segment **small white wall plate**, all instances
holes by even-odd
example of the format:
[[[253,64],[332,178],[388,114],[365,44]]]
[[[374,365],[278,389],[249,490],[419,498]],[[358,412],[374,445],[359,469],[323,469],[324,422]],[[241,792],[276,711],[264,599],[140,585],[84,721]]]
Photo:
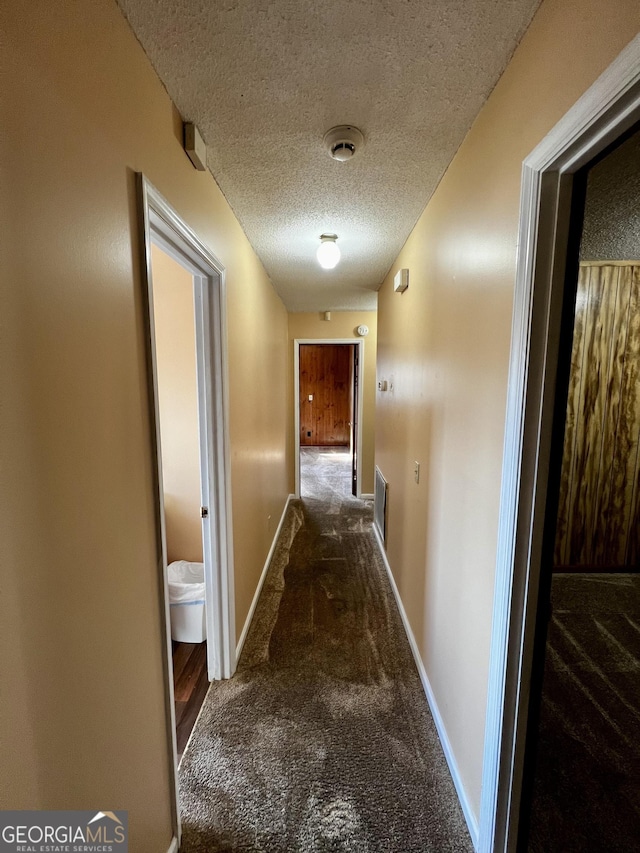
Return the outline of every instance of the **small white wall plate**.
[[[409,269],[401,269],[394,275],[394,292],[404,292],[408,288],[409,284]]]

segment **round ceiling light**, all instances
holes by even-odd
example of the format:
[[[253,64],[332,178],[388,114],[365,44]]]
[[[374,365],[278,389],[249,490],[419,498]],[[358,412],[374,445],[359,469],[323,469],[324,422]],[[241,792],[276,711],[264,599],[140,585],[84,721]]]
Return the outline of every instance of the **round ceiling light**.
[[[324,143],[330,156],[334,159],[340,162],[345,162],[352,159],[356,154],[364,145],[364,139],[363,135],[359,129],[353,126],[344,125],[335,127],[329,130],[324,137]]]
[[[321,242],[317,250],[317,259],[321,267],[325,269],[333,269],[339,262],[341,255],[340,250],[336,243],[337,235],[333,234],[322,234],[320,238]]]

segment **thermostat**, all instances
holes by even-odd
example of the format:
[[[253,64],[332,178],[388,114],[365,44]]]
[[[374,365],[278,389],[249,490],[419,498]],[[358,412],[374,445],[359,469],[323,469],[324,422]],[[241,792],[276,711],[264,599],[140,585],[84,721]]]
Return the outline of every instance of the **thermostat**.
[[[363,337],[368,335],[369,331],[369,327],[363,324],[364,325],[359,325],[357,328],[357,333],[358,335]]]

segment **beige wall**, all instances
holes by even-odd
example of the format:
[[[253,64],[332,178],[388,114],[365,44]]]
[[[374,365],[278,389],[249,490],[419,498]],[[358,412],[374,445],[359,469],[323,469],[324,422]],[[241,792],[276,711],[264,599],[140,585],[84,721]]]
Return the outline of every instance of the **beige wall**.
[[[168,561],[183,560],[203,562],[200,489],[201,483],[200,466],[193,279],[193,275],[154,244],[152,251],[153,304],[158,390],[158,398],[167,554]]]
[[[389,557],[472,808],[479,811],[503,437],[522,160],[529,153],[634,36],[640,24],[638,0],[615,0],[603,7],[599,0],[547,0],[542,6],[507,69],[472,128],[385,281],[379,296],[378,376],[394,380],[394,390],[377,396],[376,461],[389,481]],[[410,268],[410,287],[401,297],[392,291],[392,277],[401,266]],[[420,485],[413,483],[413,460],[422,462]]]
[[[141,169],[227,268],[232,486],[238,634],[242,626],[287,494],[287,314],[211,175],[195,171],[182,150],[180,119],[113,0],[36,0],[35,5],[4,4],[0,13],[3,134],[0,134],[2,283],[0,290],[0,432],[2,471],[0,486],[2,617],[1,806],[17,808],[128,808],[132,851],[166,851],[171,837],[158,574],[144,325],[134,173]]]
[[[361,490],[363,494],[373,494],[374,476],[374,442],[377,330],[377,311],[339,312],[333,311],[329,322],[323,319],[324,313],[290,313],[288,322],[289,334],[288,366],[289,388],[289,410],[291,414],[288,435],[292,459],[294,454],[295,437],[294,420],[294,390],[297,379],[294,375],[294,339],[333,339],[340,338],[356,340],[360,339],[355,330],[362,324],[369,326],[369,333],[364,340],[363,403],[362,479]],[[290,489],[294,491],[295,472],[292,465],[290,472]]]

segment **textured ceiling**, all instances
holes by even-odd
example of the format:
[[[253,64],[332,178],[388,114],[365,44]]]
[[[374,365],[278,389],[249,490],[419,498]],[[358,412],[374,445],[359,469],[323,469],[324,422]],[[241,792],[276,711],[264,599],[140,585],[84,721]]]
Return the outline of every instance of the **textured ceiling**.
[[[640,163],[640,129],[589,171],[580,254],[581,260],[640,260]]]
[[[123,11],[184,120],[196,122],[208,147],[208,166],[236,214],[289,311],[375,309],[376,292],[531,19],[540,0],[222,0],[118,0]],[[332,161],[323,146],[323,133],[337,124],[355,124],[365,135],[365,146],[351,162]],[[337,233],[343,261],[332,271],[321,270],[314,257],[321,232]]]

